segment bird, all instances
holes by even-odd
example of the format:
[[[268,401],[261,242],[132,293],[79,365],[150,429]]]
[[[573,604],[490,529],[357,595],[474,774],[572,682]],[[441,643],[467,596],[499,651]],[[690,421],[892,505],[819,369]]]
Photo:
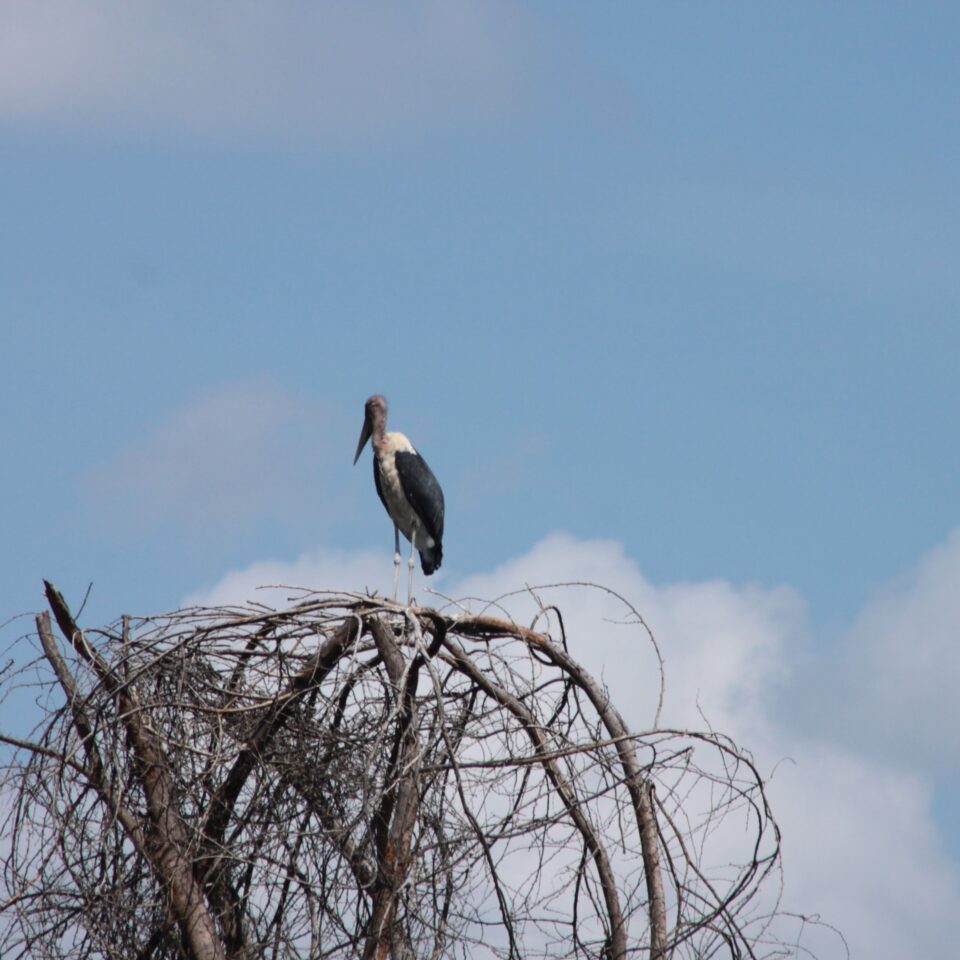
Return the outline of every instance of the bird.
[[[403,433],[386,431],[387,400],[377,393],[366,400],[364,421],[353,463],[357,463],[367,441],[372,438],[374,479],[377,493],[394,525],[395,539],[393,599],[396,600],[401,560],[399,535],[401,531],[410,542],[411,549],[408,561],[408,605],[411,601],[415,551],[419,551],[422,570],[425,575],[430,576],[441,566],[444,519],[444,497],[441,487],[427,463]]]

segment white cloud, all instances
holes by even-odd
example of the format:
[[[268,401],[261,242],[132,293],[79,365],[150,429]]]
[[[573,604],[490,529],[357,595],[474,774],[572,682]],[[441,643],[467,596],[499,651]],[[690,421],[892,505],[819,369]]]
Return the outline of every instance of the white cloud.
[[[783,648],[803,629],[803,605],[795,592],[787,588],[768,590],[750,586],[736,589],[726,582],[682,583],[657,588],[647,581],[619,543],[612,541],[580,541],[557,533],[536,545],[529,553],[488,574],[471,577],[455,587],[455,596],[495,597],[524,585],[586,581],[604,585],[632,602],[658,637],[665,664],[667,694],[663,722],[679,726],[702,726],[701,710],[711,723],[732,733],[748,729],[774,687],[781,681],[784,668]],[[630,721],[638,727],[652,723],[658,672],[656,656],[637,629],[615,628],[604,620],[623,618],[625,611],[617,599],[605,594],[564,587],[539,593],[562,608],[574,645],[574,654],[603,675],[615,698],[626,706]],[[519,618],[533,615],[534,602],[518,598],[511,603]],[[629,676],[619,669],[624,662],[633,665]]]
[[[843,930],[853,957],[952,956],[952,919],[960,910],[959,866],[946,856],[931,805],[932,783],[890,758],[880,761],[829,736],[817,738],[793,728],[776,708],[781,692],[807,679],[793,669],[796,647],[808,641],[803,604],[795,592],[786,588],[739,587],[723,581],[656,586],[647,581],[619,543],[554,535],[538,543],[528,554],[447,588],[451,596],[492,598],[520,589],[503,603],[522,623],[535,617],[538,605],[522,590],[526,584],[592,581],[628,597],[655,633],[667,671],[664,723],[702,728],[704,718],[752,751],[762,772],[773,775],[769,793],[783,834],[785,886],[782,909],[819,916]],[[657,696],[657,658],[641,626],[623,623],[626,611],[613,595],[568,584],[537,590],[544,601],[562,608],[572,653],[605,681],[630,722],[639,728],[651,723]],[[942,652],[956,608],[950,586],[960,541],[956,534],[922,563],[910,583],[870,606],[850,639],[854,650],[869,640],[881,650],[871,669],[872,688],[896,687],[908,654],[894,639],[910,626],[911,650],[925,650],[920,660]],[[251,586],[259,580],[358,590],[373,583],[388,581],[393,567],[387,554],[333,554],[321,551],[291,563],[264,564],[227,575],[213,590],[191,600],[239,601],[252,596]],[[909,666],[916,690],[929,690],[928,714],[940,717],[954,709],[954,690],[935,679],[925,688],[920,664]],[[847,956],[839,937],[824,928],[808,927],[802,942],[824,960]],[[916,697],[893,699],[897,710],[914,711]],[[426,600],[420,578],[416,590]]]
[[[210,588],[199,590],[185,599],[184,606],[231,606],[251,602],[279,608],[299,599],[303,593],[316,590],[363,593],[375,591],[387,596],[392,583],[393,569],[392,554],[374,551],[317,551],[304,554],[292,562],[274,561],[260,561],[240,570],[230,571]]]
[[[323,469],[324,434],[331,432],[332,417],[268,382],[228,384],[191,402],[87,477],[87,488],[97,517],[118,528],[135,534],[162,522],[202,531],[225,530],[241,519],[248,523],[266,506],[273,515],[286,516],[308,501]]]
[[[410,4],[373,3],[240,0],[119,4],[105,0],[9,0],[0,6],[0,121],[51,126],[157,128],[209,133],[261,134],[315,138],[367,135],[414,128],[424,123],[471,123],[510,112],[525,94],[534,44],[528,14],[515,5],[458,0],[425,0]]]
[[[930,551],[910,574],[886,586],[864,610],[848,639],[842,668],[838,673],[838,684],[844,688],[845,719],[855,743],[878,746],[886,753],[893,751],[914,767],[955,772],[960,758],[960,696],[960,528],[943,543]]]
[[[955,934],[950,925],[960,909],[959,866],[945,855],[941,836],[931,813],[931,784],[896,767],[873,762],[831,742],[796,739],[788,732],[775,730],[762,733],[772,738],[762,753],[789,752],[792,762],[779,765],[768,794],[783,832],[785,907],[815,913],[844,932],[853,958],[923,957],[932,960],[944,960],[955,955]],[[808,945],[821,960],[845,957],[840,943],[826,931],[811,930]]]

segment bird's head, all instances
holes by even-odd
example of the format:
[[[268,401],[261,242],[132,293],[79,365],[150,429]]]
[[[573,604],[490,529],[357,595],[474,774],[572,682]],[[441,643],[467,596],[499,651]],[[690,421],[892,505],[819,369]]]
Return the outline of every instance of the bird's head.
[[[353,463],[356,464],[365,445],[376,430],[382,432],[385,425],[387,412],[387,400],[381,395],[373,395],[366,400],[365,407],[365,417]]]

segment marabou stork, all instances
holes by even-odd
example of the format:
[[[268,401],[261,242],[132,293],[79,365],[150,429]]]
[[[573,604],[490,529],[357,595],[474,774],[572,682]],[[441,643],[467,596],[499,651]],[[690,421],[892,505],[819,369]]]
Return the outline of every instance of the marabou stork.
[[[408,604],[411,598],[415,551],[419,551],[423,573],[429,576],[441,566],[444,517],[444,497],[438,482],[427,464],[403,433],[386,431],[387,401],[382,395],[373,395],[365,402],[365,417],[354,460],[355,465],[368,439],[372,437],[374,477],[377,493],[395,526],[395,541],[393,598],[396,599],[401,559],[399,537],[401,531],[412,544],[408,563]]]

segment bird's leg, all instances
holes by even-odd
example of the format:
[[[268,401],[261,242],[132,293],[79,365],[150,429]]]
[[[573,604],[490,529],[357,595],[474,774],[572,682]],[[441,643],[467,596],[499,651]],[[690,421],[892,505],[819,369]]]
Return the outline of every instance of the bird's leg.
[[[412,587],[415,562],[416,540],[415,532],[411,542],[411,551],[408,560],[408,590],[407,605],[410,605],[412,597]]]
[[[395,525],[395,542],[394,565],[393,589],[392,598],[396,602],[399,579],[401,559],[399,540],[399,530]]]

